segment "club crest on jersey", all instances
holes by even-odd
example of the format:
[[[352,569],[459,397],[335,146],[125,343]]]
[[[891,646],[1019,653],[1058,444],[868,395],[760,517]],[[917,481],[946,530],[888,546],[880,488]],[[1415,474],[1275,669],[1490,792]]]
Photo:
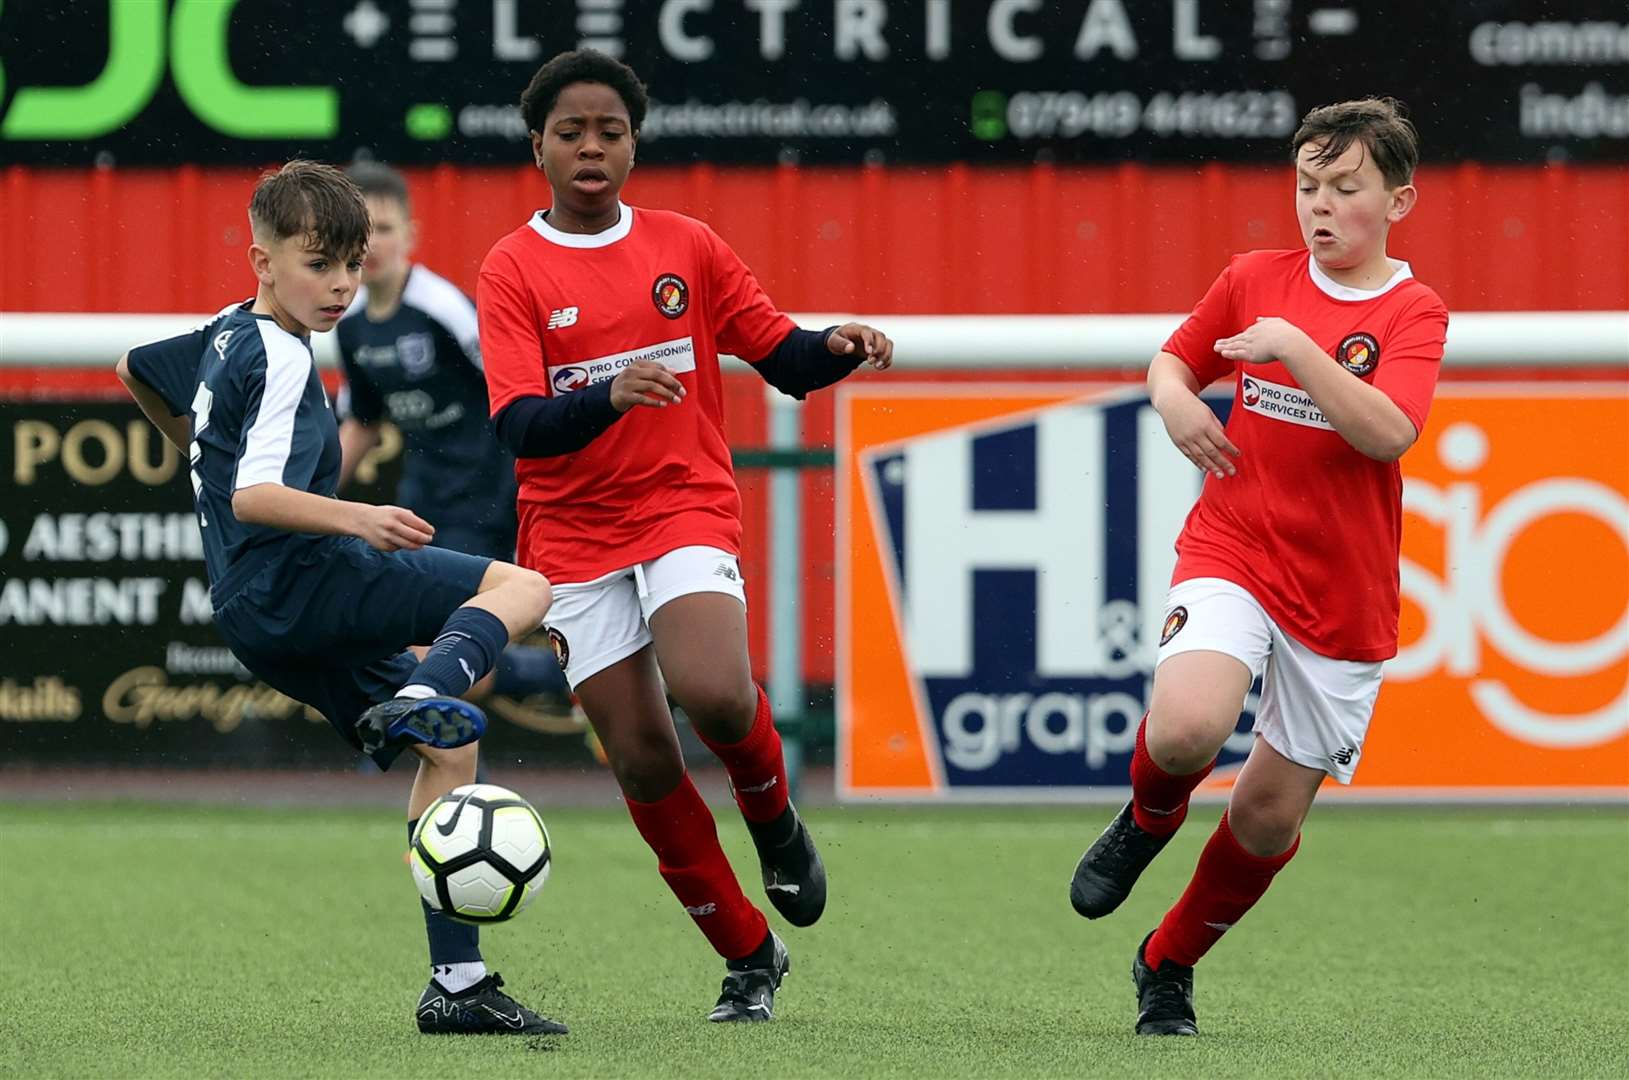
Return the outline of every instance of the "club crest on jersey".
[[[555,392],[570,392],[579,390],[588,385],[590,377],[587,371],[580,367],[564,367],[555,372],[551,381]]]
[[[1159,645],[1162,647],[1171,641],[1183,628],[1188,620],[1188,613],[1185,606],[1177,606],[1167,616],[1164,622]]]
[[[435,349],[432,337],[427,333],[412,333],[400,336],[396,342],[398,360],[404,372],[411,378],[422,378],[431,372],[435,364]]]
[[[688,309],[688,286],[682,278],[675,274],[662,274],[655,281],[652,292],[652,299],[658,311],[666,318],[676,319],[682,316]]]
[[[1335,353],[1335,359],[1349,372],[1356,376],[1363,377],[1374,371],[1380,358],[1380,351],[1377,339],[1368,333],[1358,332],[1349,335],[1342,340]]]
[[[569,663],[570,649],[566,637],[556,628],[550,626],[547,630],[547,635],[552,645],[560,667],[564,670]]]

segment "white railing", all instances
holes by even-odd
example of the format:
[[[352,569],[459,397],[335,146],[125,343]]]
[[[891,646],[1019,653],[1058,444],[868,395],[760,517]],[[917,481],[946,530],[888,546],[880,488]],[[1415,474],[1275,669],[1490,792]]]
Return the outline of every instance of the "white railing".
[[[801,326],[818,327],[856,318],[884,329],[896,341],[896,361],[902,368],[987,369],[1001,368],[1123,369],[1143,366],[1184,316],[1180,315],[857,315],[810,313],[793,315]],[[1451,317],[1445,363],[1457,367],[1608,367],[1629,365],[1629,311],[1599,312],[1460,312]],[[109,366],[128,348],[186,331],[209,317],[203,314],[0,313],[0,366]],[[314,335],[319,364],[326,366],[338,363],[332,333]]]

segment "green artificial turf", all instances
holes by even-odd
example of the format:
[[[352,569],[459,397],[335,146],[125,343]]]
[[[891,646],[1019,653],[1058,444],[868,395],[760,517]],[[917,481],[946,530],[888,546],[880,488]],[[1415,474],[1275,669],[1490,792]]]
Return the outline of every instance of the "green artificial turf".
[[[519,999],[573,1026],[566,1038],[426,1038],[414,1032],[411,1008],[427,977],[421,916],[402,854],[403,824],[387,812],[62,804],[0,806],[0,1076],[466,1077],[1129,1076],[1607,1076],[1629,1072],[1629,822],[1624,808],[1470,810],[1328,807],[1314,811],[1301,852],[1262,902],[1198,967],[1199,1039],[1150,1041],[1129,1034],[1135,1009],[1127,970],[1134,947],[1183,886],[1217,811],[1201,807],[1118,914],[1089,924],[1069,909],[1066,884],[1079,853],[1112,814],[1112,808],[835,808],[808,815],[830,871],[833,898],[822,923],[805,931],[779,927],[794,957],[773,1024],[721,1028],[704,1022],[723,969],[661,882],[651,855],[619,811],[549,810],[545,792],[534,792],[555,843],[555,872],[539,901],[512,924],[485,930],[486,957]],[[762,899],[746,834],[731,813],[719,815],[722,837],[754,900]]]

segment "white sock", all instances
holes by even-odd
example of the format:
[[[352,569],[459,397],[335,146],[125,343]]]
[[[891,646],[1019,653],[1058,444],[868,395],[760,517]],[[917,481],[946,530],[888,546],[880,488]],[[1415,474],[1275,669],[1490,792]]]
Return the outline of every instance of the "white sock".
[[[432,965],[432,977],[448,992],[457,995],[487,977],[487,970],[483,960],[445,965]]]
[[[396,692],[395,697],[420,700],[441,695],[439,691],[425,684],[411,684],[401,688]]]

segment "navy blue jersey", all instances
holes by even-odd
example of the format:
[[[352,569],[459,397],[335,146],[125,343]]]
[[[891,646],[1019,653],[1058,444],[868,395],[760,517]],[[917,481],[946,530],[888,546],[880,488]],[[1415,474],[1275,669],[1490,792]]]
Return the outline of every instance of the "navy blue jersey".
[[[388,419],[402,431],[404,443],[403,476],[396,500],[435,526],[513,532],[516,490],[513,458],[497,441],[489,416],[487,390],[481,366],[475,306],[456,286],[420,265],[410,268],[397,311],[377,323],[366,314],[367,291],[365,286],[336,330],[346,381],[339,411],[367,425]]]
[[[160,394],[174,411],[183,400],[192,423],[191,475],[214,606],[219,608],[256,572],[273,561],[297,559],[322,538],[238,521],[232,510],[234,492],[268,482],[331,497],[336,491],[341,459],[337,426],[307,340],[280,329],[272,317],[235,306],[191,333],[131,351],[131,372]],[[190,393],[184,389],[190,355]]]
[[[135,377],[160,395],[173,417],[189,414],[199,379],[199,370],[206,348],[228,316],[252,304],[253,298],[228,306],[186,334],[130,349],[128,353],[128,366]]]

